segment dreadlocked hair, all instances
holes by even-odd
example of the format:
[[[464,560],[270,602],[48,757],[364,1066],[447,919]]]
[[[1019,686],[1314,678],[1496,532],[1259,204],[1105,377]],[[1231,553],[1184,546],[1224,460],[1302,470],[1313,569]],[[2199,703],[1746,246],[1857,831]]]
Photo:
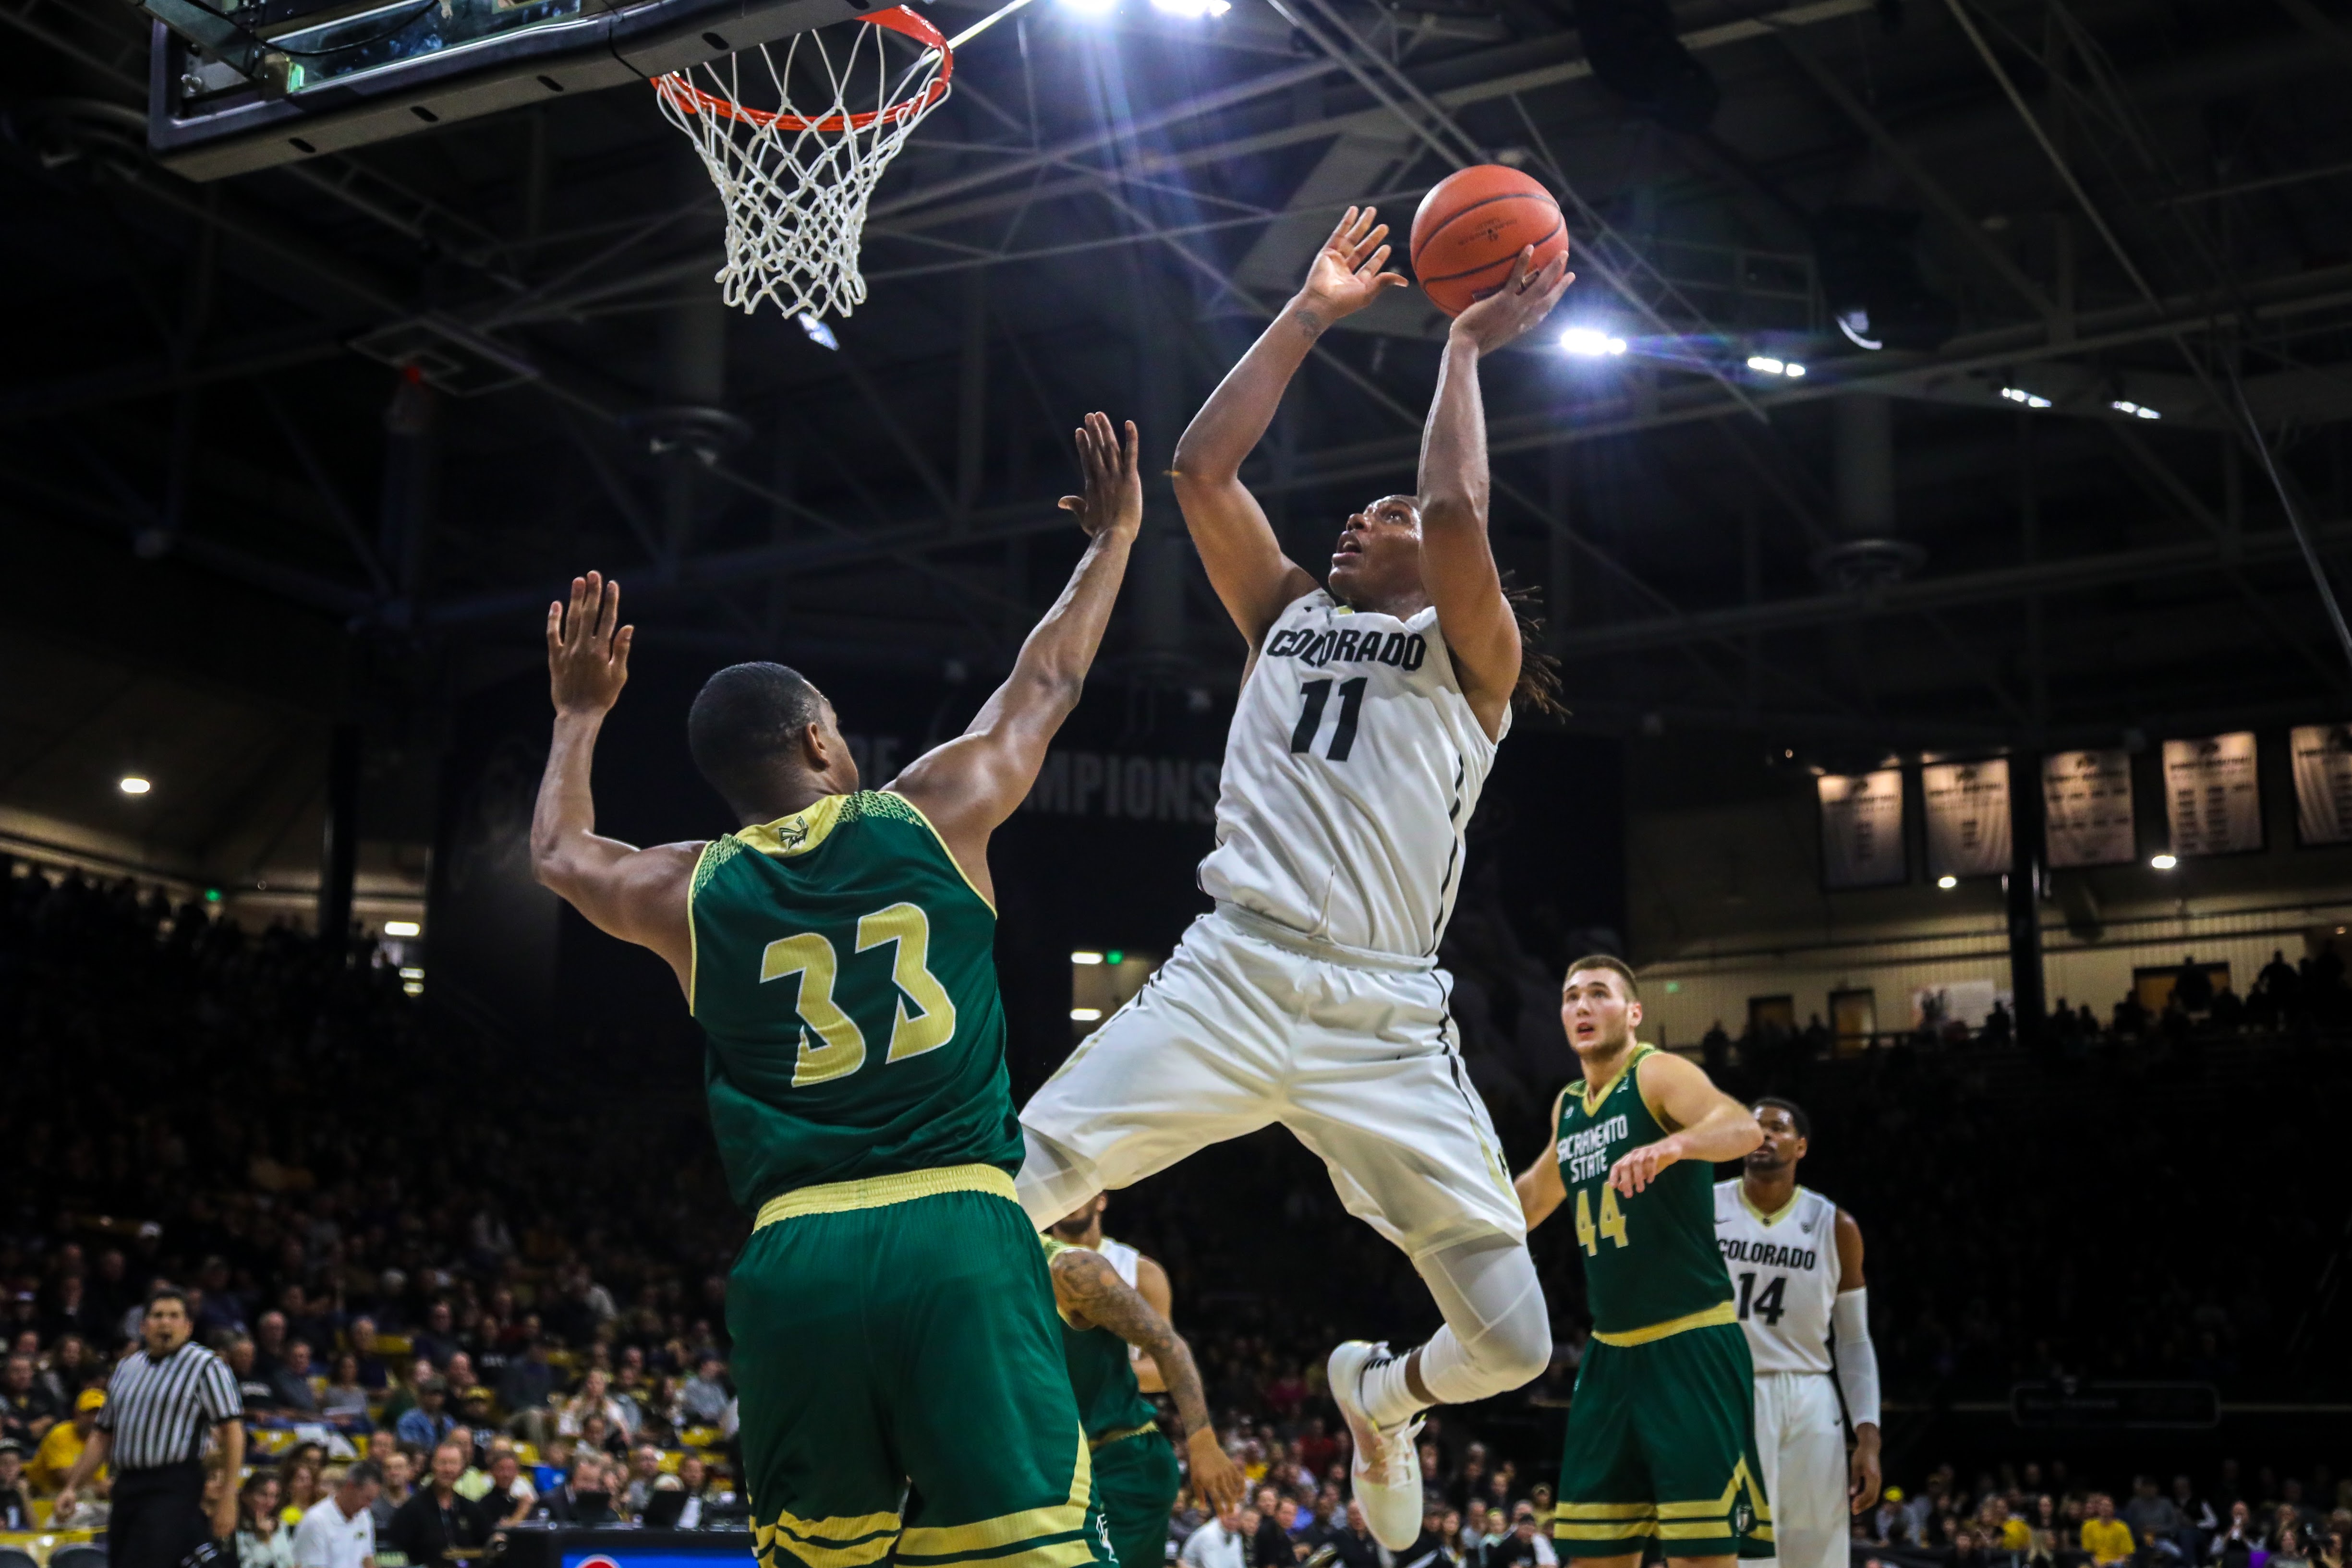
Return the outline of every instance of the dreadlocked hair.
[[[1542,595],[1538,588],[1517,581],[1515,572],[1506,570],[1500,574],[1501,591],[1515,617],[1522,646],[1521,667],[1511,697],[1516,706],[1551,717],[1568,717],[1570,712],[1563,704],[1559,661],[1552,654],[1540,651],[1547,620],[1541,613]]]

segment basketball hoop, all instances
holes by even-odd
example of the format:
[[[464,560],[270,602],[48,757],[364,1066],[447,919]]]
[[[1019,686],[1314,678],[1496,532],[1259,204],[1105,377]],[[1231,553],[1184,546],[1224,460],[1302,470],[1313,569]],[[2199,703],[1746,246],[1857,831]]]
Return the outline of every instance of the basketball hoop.
[[[727,303],[751,313],[762,299],[772,300],[788,317],[848,315],[867,295],[857,262],[863,225],[873,188],[919,123],[947,97],[953,71],[953,45],[927,19],[903,5],[859,18],[854,35],[828,47],[818,29],[654,79],[661,110],[693,141],[728,210],[727,261],[716,276]],[[891,38],[909,39],[920,52],[893,64]]]

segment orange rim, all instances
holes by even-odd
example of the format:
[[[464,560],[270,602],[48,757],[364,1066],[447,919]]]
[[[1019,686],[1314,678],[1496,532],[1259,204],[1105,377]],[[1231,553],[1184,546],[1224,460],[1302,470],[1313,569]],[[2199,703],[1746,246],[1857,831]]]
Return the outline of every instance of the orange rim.
[[[952,72],[952,54],[942,33],[928,19],[903,5],[880,11],[858,20],[897,31],[938,52],[941,61],[939,73],[916,98],[877,110],[814,119],[784,111],[763,111],[746,108],[695,86],[683,72],[673,72],[653,80],[659,95],[683,112],[713,114],[761,128],[799,132],[837,133],[862,131],[879,123],[894,125],[922,115],[947,95]]]

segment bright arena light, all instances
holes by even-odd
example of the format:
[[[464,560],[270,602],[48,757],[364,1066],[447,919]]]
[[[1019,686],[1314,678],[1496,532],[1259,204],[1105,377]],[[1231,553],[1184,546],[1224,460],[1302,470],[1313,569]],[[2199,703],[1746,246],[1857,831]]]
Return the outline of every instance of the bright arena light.
[[[1151,0],[1153,8],[1167,14],[1189,17],[1213,17],[1223,16],[1231,9],[1230,0]]]
[[[397,938],[413,938],[421,935],[421,924],[412,920],[387,920],[382,927],[385,936]]]
[[[1091,1022],[1099,1020],[1104,1015],[1101,1009],[1081,1007],[1070,1009],[1070,1019],[1078,1022]]]
[[[813,313],[804,311],[797,318],[798,323],[809,340],[827,350],[838,350],[840,346],[837,337],[829,326]]]
[[[1590,357],[1622,355],[1627,351],[1627,341],[1595,328],[1577,326],[1565,329],[1559,340],[1559,348],[1570,354]]]
[[[2003,387],[1999,394],[2004,399],[2022,405],[2030,409],[2046,409],[2053,406],[2051,400],[2015,387]]]
[[[2159,412],[2152,408],[2126,400],[2115,400],[2110,405],[2115,411],[2146,420],[2158,420],[2162,417]]]
[[[1790,378],[1801,378],[1807,374],[1806,367],[1799,362],[1784,361],[1775,357],[1759,354],[1748,357],[1746,361],[1747,368],[1760,373],[1780,375]]]
[[[144,777],[130,775],[121,778],[119,783],[119,789],[124,795],[140,796],[150,792],[152,787],[151,781]]]
[[[1937,885],[1940,889],[1948,891],[1955,889],[1958,884],[1958,880],[1956,875],[1947,873],[1937,878]]]
[[[2177,857],[2168,852],[2161,852],[2152,856],[2149,862],[2152,868],[2160,871],[2168,871],[2175,868],[2178,863]]]
[[[1117,0],[1061,0],[1067,9],[1085,15],[1096,16],[1107,16],[1115,9]]]
[[[1071,960],[1074,965],[1086,966],[1100,965],[1104,960],[1104,956],[1100,951],[1073,951]]]

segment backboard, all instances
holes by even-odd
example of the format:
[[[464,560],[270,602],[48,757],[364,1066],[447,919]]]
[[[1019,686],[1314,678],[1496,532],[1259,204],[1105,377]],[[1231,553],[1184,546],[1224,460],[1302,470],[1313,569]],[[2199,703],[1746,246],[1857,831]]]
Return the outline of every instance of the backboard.
[[[152,19],[148,141],[161,162],[190,179],[205,181],[300,160],[575,93],[632,83],[860,15],[869,0],[137,0]]]

